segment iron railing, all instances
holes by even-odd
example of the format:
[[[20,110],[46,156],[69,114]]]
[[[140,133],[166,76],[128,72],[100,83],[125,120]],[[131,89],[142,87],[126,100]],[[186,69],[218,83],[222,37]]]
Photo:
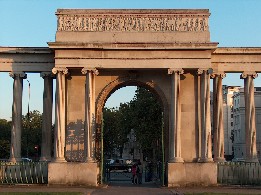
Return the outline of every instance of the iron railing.
[[[218,163],[218,184],[235,185],[261,185],[261,167],[260,163],[256,163],[236,162],[226,162],[222,163]]]
[[[48,182],[48,163],[46,162],[20,162],[16,163],[8,162],[0,162],[0,183],[5,184],[47,184]]]
[[[108,163],[104,163],[104,169],[103,167],[104,175],[104,182],[117,181],[131,181],[132,177],[131,169],[131,165],[126,164],[120,165],[113,165]]]

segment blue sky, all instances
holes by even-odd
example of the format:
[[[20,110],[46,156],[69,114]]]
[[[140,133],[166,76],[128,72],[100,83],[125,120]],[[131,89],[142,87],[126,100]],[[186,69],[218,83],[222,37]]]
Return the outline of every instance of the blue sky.
[[[219,47],[261,47],[261,0],[162,0],[158,1],[152,0],[133,0],[129,1],[123,0],[0,0],[0,46],[19,46],[46,47],[48,42],[55,41],[56,21],[55,11],[59,8],[117,8],[136,9],[141,8],[166,9],[184,9],[189,8],[209,9],[211,13],[210,20],[211,41],[215,42],[219,42]],[[12,80],[7,73],[0,73],[0,118],[10,119],[11,115],[12,97]],[[42,99],[43,81],[38,74],[28,74],[28,79],[31,84],[31,95],[30,106],[32,110],[35,109],[42,111]],[[120,89],[119,92],[115,92],[109,100],[107,105],[111,106],[117,106],[121,101],[129,101],[133,96],[133,92],[134,88],[127,88],[125,89]],[[243,81],[239,79],[239,74],[235,75],[228,75],[224,80],[224,84],[233,85],[243,85]],[[28,83],[24,81],[24,97],[23,99],[24,105],[23,113],[26,112],[26,105],[28,101]],[[257,86],[261,86],[261,77],[255,80]]]

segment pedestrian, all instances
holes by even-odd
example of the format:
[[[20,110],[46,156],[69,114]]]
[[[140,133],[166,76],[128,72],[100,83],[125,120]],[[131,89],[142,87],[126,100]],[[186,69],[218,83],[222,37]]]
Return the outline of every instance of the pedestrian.
[[[137,171],[136,172],[138,179],[138,183],[141,184],[142,184],[142,176],[143,168],[141,163],[139,160],[137,167]]]
[[[132,166],[132,184],[137,184],[137,166],[138,165],[134,164]]]

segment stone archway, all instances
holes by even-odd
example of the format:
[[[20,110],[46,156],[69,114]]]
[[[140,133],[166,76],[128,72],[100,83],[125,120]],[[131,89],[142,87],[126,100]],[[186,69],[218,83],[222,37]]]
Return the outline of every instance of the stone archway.
[[[96,140],[95,155],[97,160],[100,161],[99,157],[101,152],[100,142],[101,130],[102,116],[103,109],[106,101],[110,96],[112,94],[117,90],[123,87],[130,86],[138,86],[143,87],[151,91],[156,96],[162,107],[162,108],[164,115],[164,142],[166,143],[164,148],[165,154],[165,159],[169,158],[168,157],[168,145],[169,115],[168,109],[169,109],[167,100],[164,94],[164,93],[158,85],[152,82],[145,82],[131,76],[119,76],[119,77],[111,82],[102,89],[97,98],[96,103]]]

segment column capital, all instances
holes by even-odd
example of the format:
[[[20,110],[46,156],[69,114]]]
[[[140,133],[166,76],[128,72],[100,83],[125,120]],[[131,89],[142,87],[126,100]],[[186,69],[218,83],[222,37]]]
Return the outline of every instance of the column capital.
[[[41,72],[40,75],[42,78],[49,77],[54,77],[54,74],[51,72]]]
[[[204,69],[205,68],[199,68],[197,71],[198,76],[199,75],[203,74],[204,71],[208,73],[206,74],[213,74],[213,69],[212,68],[208,68]]]
[[[88,72],[92,72],[93,74],[97,76],[99,73],[99,71],[95,68],[89,68],[85,67],[81,70],[82,74],[87,74]]]
[[[68,75],[68,69],[64,67],[54,67],[52,70],[52,72],[54,75],[58,73],[59,72],[61,72],[66,75],[67,73]]]
[[[11,72],[10,71],[9,76],[13,78],[18,77],[23,78],[21,79],[26,79],[27,78],[27,74],[23,72]]]
[[[215,72],[213,73],[209,76],[213,79],[217,77],[218,76],[222,78],[222,79],[226,77],[226,73],[224,72]]]
[[[249,76],[253,77],[254,79],[258,77],[258,74],[257,73],[253,71],[254,72],[248,72],[246,71],[242,73],[240,77],[242,79],[244,79],[248,77]]]
[[[180,68],[179,69],[177,68],[169,68],[168,71],[169,76],[170,75],[174,73],[180,74],[184,74],[184,70]]]

